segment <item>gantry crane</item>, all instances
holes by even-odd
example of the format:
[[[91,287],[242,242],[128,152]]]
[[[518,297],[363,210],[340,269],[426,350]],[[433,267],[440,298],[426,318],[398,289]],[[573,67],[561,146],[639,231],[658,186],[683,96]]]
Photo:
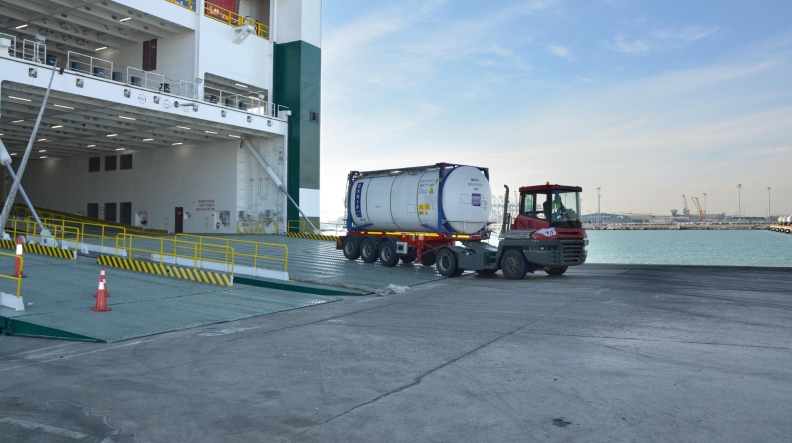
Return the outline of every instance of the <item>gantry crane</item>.
[[[694,197],[693,200],[697,209],[699,218],[699,222],[704,222],[706,219],[706,213],[701,207],[698,197]]]
[[[687,218],[688,222],[692,221],[691,220],[691,216],[690,211],[687,204],[687,200],[685,195],[683,195],[684,206],[683,213]]]

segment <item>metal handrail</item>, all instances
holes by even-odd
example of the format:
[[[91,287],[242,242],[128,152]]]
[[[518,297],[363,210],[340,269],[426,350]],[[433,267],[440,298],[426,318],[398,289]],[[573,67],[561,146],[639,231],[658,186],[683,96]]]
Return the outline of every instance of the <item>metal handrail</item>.
[[[204,16],[229,25],[235,27],[241,26],[245,24],[251,24],[256,30],[256,35],[261,38],[269,40],[269,26],[248,17],[244,17],[234,12],[216,5],[206,2],[204,10]]]
[[[9,56],[16,57],[17,57],[17,50],[16,43],[17,39],[16,36],[10,35],[11,34],[0,33],[0,38],[8,38],[10,39],[12,43],[8,50],[9,52]]]
[[[46,60],[47,51],[46,50],[46,44],[39,43],[35,41],[24,39],[22,47],[22,58],[33,62],[38,63],[44,64]],[[33,47],[28,50],[29,43]],[[28,57],[28,53],[30,53],[30,57]]]
[[[61,219],[49,218],[41,218],[43,224],[51,226],[61,226],[65,228],[71,228],[76,229],[79,233],[77,240],[77,245],[86,243],[86,238],[99,238],[99,246],[110,246],[105,244],[106,239],[114,242],[118,232],[107,233],[111,230],[116,231],[121,231],[120,234],[127,234],[126,228],[117,226],[111,226],[62,218]],[[86,228],[91,228],[100,230],[98,234],[88,233]],[[29,221],[32,217],[28,217]]]
[[[237,109],[247,112],[275,118],[279,118],[282,112],[289,108],[266,101],[259,97],[251,94],[237,94],[216,88],[204,86],[203,91],[203,101]]]
[[[148,89],[157,90],[167,93],[169,93],[169,83],[167,83],[164,75],[153,72],[131,67],[127,67],[127,83],[133,86],[136,86]],[[133,81],[133,77],[137,78],[141,81],[137,82]]]
[[[21,297],[21,287],[23,275],[24,260],[24,256],[20,256],[10,253],[0,252],[0,256],[10,257],[20,262],[19,271],[19,276],[0,274],[0,278],[3,278],[17,281],[16,295],[17,299]]]
[[[198,243],[203,246],[222,246],[229,247],[234,250],[243,249],[244,246],[253,245],[254,250],[253,254],[245,253],[236,251],[236,256],[240,257],[253,258],[253,268],[258,268],[259,259],[269,261],[279,262],[283,263],[283,272],[288,272],[288,267],[289,249],[286,245],[234,239],[222,237],[217,237],[186,234],[176,234],[175,238],[193,238],[198,239]],[[260,253],[260,248],[274,248],[283,250],[283,258],[264,255]]]
[[[121,251],[128,251],[128,257],[132,258],[134,252],[148,253],[154,255],[159,255],[158,263],[163,264],[165,255],[174,258],[174,263],[176,258],[183,258],[193,261],[193,270],[199,269],[198,261],[205,262],[211,262],[224,264],[227,271],[229,264],[231,276],[234,274],[236,256],[234,248],[220,245],[203,245],[198,242],[183,241],[176,238],[142,236],[131,234],[118,234],[116,237],[116,250],[115,255],[118,256]],[[134,247],[134,240],[151,241],[159,242],[159,249],[148,249],[144,247]],[[207,257],[207,254],[219,254],[224,256],[224,260]],[[191,255],[179,253],[179,251],[184,249],[191,250]],[[165,242],[173,242],[173,248],[165,248]]]
[[[197,2],[196,2],[192,0],[165,0],[168,2],[189,10],[196,11],[196,8]]]
[[[70,70],[84,73],[102,78],[112,78],[113,66],[114,66],[113,62],[88,55],[79,53],[72,51],[67,51],[67,66]],[[87,71],[82,67],[87,59],[88,65],[88,69]],[[104,70],[108,71],[106,74]]]
[[[23,234],[27,236],[44,237],[38,231],[39,223],[31,217],[27,219],[8,219],[7,224],[11,225],[10,229],[15,239],[17,235]],[[42,223],[43,227],[51,231],[54,242],[62,242],[67,239],[67,234],[74,237],[77,242],[82,236],[77,228],[57,225],[49,223],[42,218]]]

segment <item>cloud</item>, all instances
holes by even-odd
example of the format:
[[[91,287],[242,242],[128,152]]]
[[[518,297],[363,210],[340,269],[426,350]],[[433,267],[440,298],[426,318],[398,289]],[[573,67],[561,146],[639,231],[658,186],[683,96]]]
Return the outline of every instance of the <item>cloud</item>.
[[[564,58],[568,60],[572,60],[571,55],[571,50],[569,47],[558,45],[551,44],[547,46],[547,50],[552,54]]]
[[[615,36],[613,39],[603,42],[603,46],[607,49],[618,52],[629,54],[644,54],[650,50],[649,44],[643,40],[638,39],[631,41],[626,40],[624,36]]]
[[[718,32],[719,26],[690,26],[683,28],[673,28],[659,29],[652,32],[652,36],[679,46],[684,46],[712,35]]]

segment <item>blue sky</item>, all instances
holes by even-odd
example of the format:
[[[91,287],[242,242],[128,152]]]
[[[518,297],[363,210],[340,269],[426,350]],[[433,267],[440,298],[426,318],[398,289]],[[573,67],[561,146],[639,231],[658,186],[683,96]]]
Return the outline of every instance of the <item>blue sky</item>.
[[[707,197],[708,213],[737,214],[737,184],[742,183],[742,204],[749,215],[767,214],[767,186],[772,187],[772,213],[792,213],[790,197],[792,146],[792,1],[722,1],[546,0],[481,2],[441,0],[380,2],[324,1],[322,56],[322,208],[328,219],[342,214],[346,172],[350,171],[450,162],[490,167],[493,192],[500,194],[504,183],[513,188],[547,181],[582,186],[584,212],[596,210],[596,187],[602,187],[602,210],[665,213],[682,207],[681,195]]]

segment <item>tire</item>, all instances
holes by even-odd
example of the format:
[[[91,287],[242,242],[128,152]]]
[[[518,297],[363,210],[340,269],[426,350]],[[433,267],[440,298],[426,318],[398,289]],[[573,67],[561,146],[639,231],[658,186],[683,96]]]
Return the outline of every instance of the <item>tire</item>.
[[[453,251],[449,249],[445,248],[439,251],[436,257],[436,263],[435,265],[438,273],[446,277],[454,277],[460,274],[456,274],[458,270],[457,259]]]
[[[386,240],[380,244],[378,253],[380,261],[382,265],[388,267],[392,267],[396,265],[399,261],[399,257],[396,253],[396,249],[394,244],[391,240]]]
[[[503,254],[501,264],[501,268],[504,275],[507,279],[516,280],[522,279],[527,274],[527,262],[521,250],[512,249]]]
[[[368,236],[361,241],[360,246],[360,253],[362,260],[366,263],[373,263],[377,261],[378,257],[378,252],[377,247],[373,239]]]
[[[436,254],[431,252],[427,252],[422,255],[422,264],[425,266],[431,266],[435,264],[436,262]]]
[[[475,272],[480,275],[484,276],[488,275],[492,275],[496,273],[498,271],[495,269],[485,269],[481,270],[476,270]]]
[[[348,236],[344,238],[342,245],[343,252],[345,257],[350,260],[357,260],[360,256],[360,248],[358,245],[357,239],[354,237]]]
[[[568,267],[569,266],[564,266],[562,267],[557,267],[546,269],[545,271],[548,275],[553,276],[558,276],[562,275],[567,271]]]

